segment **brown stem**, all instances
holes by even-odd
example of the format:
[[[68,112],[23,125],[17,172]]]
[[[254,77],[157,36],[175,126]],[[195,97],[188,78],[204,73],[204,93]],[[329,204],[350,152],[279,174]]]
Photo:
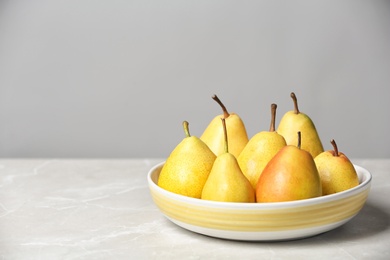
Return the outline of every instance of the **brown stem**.
[[[276,113],[277,105],[273,103],[272,105],[271,103],[271,119],[270,130],[268,131],[273,132],[275,131],[275,127]]]
[[[298,136],[298,142],[297,146],[300,150],[301,148],[301,132],[299,131],[297,132]]]
[[[222,109],[224,114],[224,118],[226,118],[230,116],[230,115],[227,110],[223,103],[220,100],[217,96],[218,95],[213,95],[212,98],[220,105]]]
[[[339,155],[338,148],[336,143],[334,139],[330,139],[332,140],[330,141],[334,149],[334,154],[332,154],[336,157],[340,156]]]
[[[186,137],[191,137],[189,130],[189,123],[187,121],[183,121],[182,126],[183,124],[183,127]]]
[[[228,151],[228,142],[227,129],[226,125],[225,118],[221,118],[224,132],[224,149],[225,153],[228,153],[229,149]]]
[[[299,114],[300,112],[298,108],[298,104],[296,96],[294,92],[291,92],[290,96],[293,100],[294,104],[294,112],[295,114]]]

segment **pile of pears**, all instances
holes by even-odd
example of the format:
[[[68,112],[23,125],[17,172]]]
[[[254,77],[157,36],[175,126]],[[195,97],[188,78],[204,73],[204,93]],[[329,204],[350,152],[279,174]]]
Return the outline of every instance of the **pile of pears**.
[[[238,114],[229,112],[221,101],[215,94],[212,98],[221,106],[223,113],[214,117],[200,137],[195,136],[190,134],[188,121],[183,121],[183,127],[186,136],[173,150],[166,160],[161,170],[158,181],[158,186],[173,193],[200,199],[225,202],[256,202],[260,203],[292,201],[313,198],[332,194],[346,190],[358,185],[359,181],[357,173],[352,163],[344,153],[338,151],[337,143],[332,139],[333,150],[325,151],[315,126],[311,118],[299,110],[296,95],[292,91],[291,95],[294,105],[294,109],[285,113],[281,119],[277,130],[275,127],[277,104],[271,104],[271,121],[269,130],[260,132],[249,138],[243,121]]]

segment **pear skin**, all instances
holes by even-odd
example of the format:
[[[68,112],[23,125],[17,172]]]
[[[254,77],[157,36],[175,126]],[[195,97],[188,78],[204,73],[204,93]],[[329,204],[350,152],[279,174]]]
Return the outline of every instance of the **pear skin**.
[[[203,189],[201,198],[207,200],[227,202],[255,202],[255,195],[253,187],[243,174],[234,155],[229,153],[225,153],[218,156],[214,163],[213,167]]]
[[[269,131],[262,131],[253,136],[249,141],[240,154],[237,159],[240,167],[243,173],[248,179],[252,185],[255,190],[259,178],[263,170],[267,164],[275,155],[280,149],[286,146],[286,142],[283,136],[279,134],[275,131],[276,104],[271,104],[271,123]]]
[[[299,130],[302,134],[301,148],[307,151],[315,158],[319,154],[324,151],[324,149],[321,141],[315,126],[313,122],[309,116],[299,111],[298,106],[297,100],[293,91],[291,94],[291,96],[294,102],[294,110],[286,112],[281,119],[278,127],[277,132],[285,138],[287,145],[296,145],[297,140],[296,138],[296,134]]]
[[[206,128],[203,133],[199,138],[206,143],[209,147],[217,156],[224,153],[224,132],[223,128],[221,124],[221,118],[225,118],[228,133],[229,151],[232,154],[237,158],[249,140],[245,126],[243,121],[239,115],[233,112],[229,113],[226,108],[216,95],[212,97],[222,108],[223,114],[214,117]]]
[[[201,197],[202,199],[215,201],[228,202],[255,202],[255,193],[253,188],[249,181],[243,174],[239,166],[236,158],[233,154],[229,153],[227,133],[225,119],[222,119],[224,132],[224,148],[225,152],[219,155],[214,162],[208,178],[204,186]]]
[[[162,168],[160,174],[157,185],[166,190],[182,195],[195,198],[200,198],[205,183],[208,177],[216,157],[215,155],[204,142],[195,136],[191,136],[188,129],[188,122],[184,121],[183,124],[186,136],[173,150],[170,154]]]
[[[261,174],[256,187],[256,198],[257,202],[278,202],[299,200],[312,198],[322,196],[322,189],[320,177],[313,158],[310,153],[293,145],[287,145],[280,150],[268,163]]]
[[[334,150],[325,151],[317,156],[314,160],[321,178],[323,195],[327,195],[347,190],[356,186],[359,185],[359,181],[357,173],[352,163],[347,156],[343,153],[338,151],[336,142],[332,138],[331,142],[334,148]]]

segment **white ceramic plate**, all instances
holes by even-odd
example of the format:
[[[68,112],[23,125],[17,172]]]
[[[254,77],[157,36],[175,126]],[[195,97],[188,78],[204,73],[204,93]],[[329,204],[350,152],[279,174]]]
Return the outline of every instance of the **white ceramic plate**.
[[[316,235],[337,228],[356,216],[364,205],[369,193],[372,177],[369,171],[355,164],[359,177],[360,184],[356,187],[336,194],[310,199],[288,202],[266,203],[239,203],[217,202],[192,198],[172,193],[159,187],[157,182],[163,163],[159,163],[150,170],[147,177],[150,191],[154,201],[164,215],[175,224],[193,232],[219,238],[252,241],[268,241],[296,239]]]

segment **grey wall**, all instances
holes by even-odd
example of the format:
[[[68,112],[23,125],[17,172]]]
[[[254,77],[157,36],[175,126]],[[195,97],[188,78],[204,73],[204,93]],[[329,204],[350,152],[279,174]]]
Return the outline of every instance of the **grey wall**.
[[[215,93],[220,97],[230,111],[239,113],[247,125],[249,136],[269,127],[270,103],[278,103],[278,119],[292,107],[290,92],[295,91],[300,102],[300,109],[312,117],[322,138],[326,149],[330,149],[329,139],[335,138],[341,150],[352,158],[365,158],[390,157],[390,118],[390,1],[118,1],[64,1],[10,1],[0,1],[0,157],[165,157],[184,136],[181,125],[182,120],[190,121],[191,134],[199,136],[210,120],[222,111],[210,97]]]

